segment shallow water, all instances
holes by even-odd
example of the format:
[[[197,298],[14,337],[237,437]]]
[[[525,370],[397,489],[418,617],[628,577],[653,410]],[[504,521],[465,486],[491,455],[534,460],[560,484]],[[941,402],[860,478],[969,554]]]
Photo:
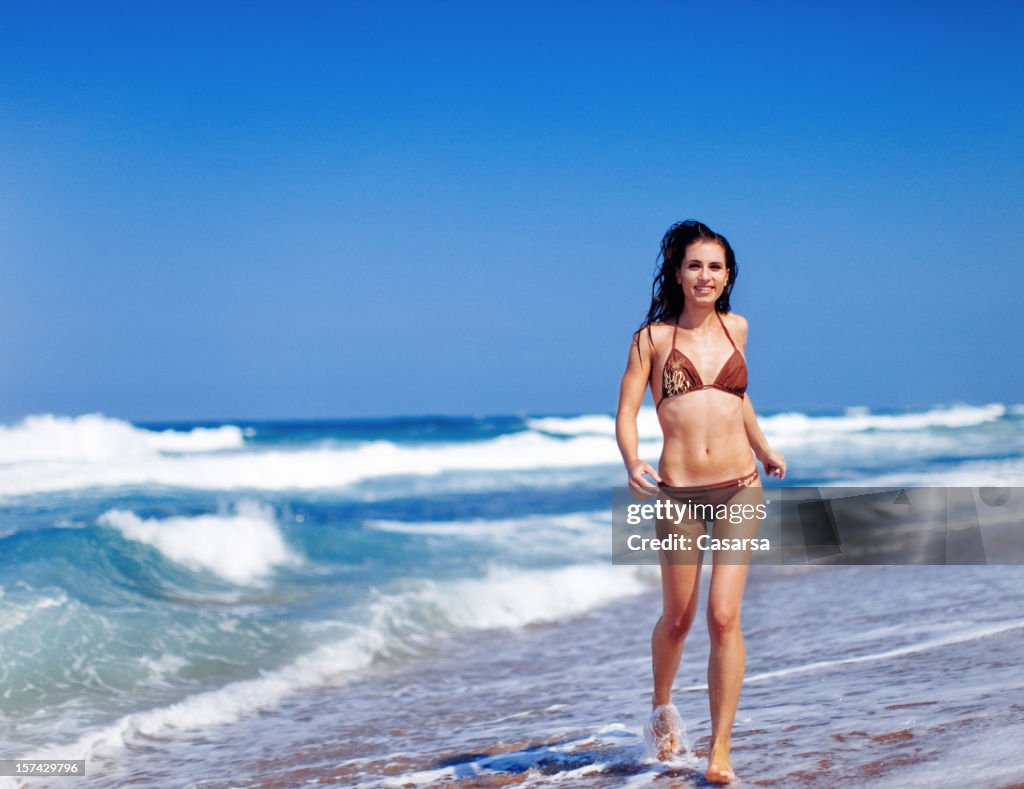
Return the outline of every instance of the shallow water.
[[[396,786],[701,786],[710,723],[703,680],[709,643],[702,626],[690,634],[674,697],[685,720],[693,751],[665,764],[646,757],[641,732],[650,705],[649,632],[658,614],[659,596],[653,590],[560,623],[453,638],[437,650],[398,667],[379,666],[357,681],[296,694],[274,709],[232,724],[112,750],[101,774],[80,783],[88,785],[294,786],[309,780],[361,787]],[[744,783],[763,786],[1007,786],[1024,777],[1014,744],[1024,735],[1024,628],[1015,591],[1024,578],[1020,567],[822,567],[806,568],[752,568],[743,614],[748,656],[746,680],[734,732],[733,764]]]
[[[0,430],[0,714],[0,750],[5,757],[88,758],[83,786],[293,786],[317,778],[352,786],[455,785],[699,785],[708,727],[704,680],[707,634],[695,628],[675,687],[695,753],[668,765],[647,761],[640,742],[650,693],[649,635],[659,609],[658,568],[610,565],[610,487],[622,481],[609,416],[290,424],[135,426],[110,418],[42,418]],[[1003,785],[1024,779],[1012,746],[1022,733],[1020,567],[756,567],[752,570],[743,614],[748,650],[747,679],[734,734],[735,766],[745,783],[828,785]],[[995,404],[902,414],[774,415],[762,420],[771,439],[789,457],[792,484],[1018,484],[1024,477],[1024,410]],[[642,447],[657,453],[657,423],[641,413]]]

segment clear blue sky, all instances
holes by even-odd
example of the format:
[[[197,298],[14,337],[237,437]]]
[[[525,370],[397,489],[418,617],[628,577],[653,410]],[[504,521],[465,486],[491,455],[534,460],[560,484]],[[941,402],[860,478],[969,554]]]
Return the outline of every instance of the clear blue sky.
[[[646,312],[659,237],[673,220],[696,216],[730,237],[742,268],[733,307],[750,320],[751,394],[758,409],[1022,402],[1020,311],[1024,241],[1024,6],[1018,3],[432,3],[0,3],[0,419],[97,411],[133,420],[613,411],[630,335]]]

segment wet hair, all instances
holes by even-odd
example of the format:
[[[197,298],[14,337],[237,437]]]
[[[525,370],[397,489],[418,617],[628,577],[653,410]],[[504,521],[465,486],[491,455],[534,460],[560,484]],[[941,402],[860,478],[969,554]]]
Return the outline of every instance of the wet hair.
[[[671,226],[662,238],[652,289],[652,299],[647,315],[640,327],[640,332],[646,327],[650,335],[650,326],[655,323],[676,321],[683,311],[684,295],[676,280],[675,276],[684,259],[687,247],[694,242],[705,241],[719,244],[724,249],[727,274],[726,285],[721,296],[715,302],[716,312],[726,314],[730,311],[730,296],[738,274],[738,269],[733,249],[726,238],[699,221],[690,219],[679,222]]]

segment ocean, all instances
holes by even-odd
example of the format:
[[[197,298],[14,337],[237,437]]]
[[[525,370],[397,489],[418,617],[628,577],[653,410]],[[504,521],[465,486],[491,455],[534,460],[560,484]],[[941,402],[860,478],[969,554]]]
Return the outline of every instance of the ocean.
[[[85,777],[5,779],[11,785],[202,787],[299,786],[700,786],[709,729],[705,679],[707,636],[698,618],[676,684],[676,701],[688,728],[690,751],[670,763],[651,762],[641,746],[650,693],[650,631],[661,609],[657,567],[611,564],[611,488],[625,483],[609,414],[146,424],[95,414],[74,417],[39,415],[0,428],[0,758],[85,759]],[[1024,740],[1024,568],[1016,566],[788,566],[753,566],[744,603],[747,675],[734,730],[733,764],[744,783],[768,786],[1012,786],[1024,782],[1018,743]],[[944,405],[912,411],[782,412],[760,416],[765,433],[789,464],[785,486],[1023,486],[1024,405]],[[661,438],[654,412],[640,411],[641,456],[656,464]]]

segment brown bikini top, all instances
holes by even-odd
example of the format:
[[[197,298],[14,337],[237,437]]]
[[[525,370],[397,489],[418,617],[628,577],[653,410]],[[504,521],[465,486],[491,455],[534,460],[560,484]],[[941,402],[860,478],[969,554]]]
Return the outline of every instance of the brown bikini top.
[[[735,345],[720,315],[716,312],[723,329],[735,350],[720,370],[713,383],[705,385],[692,361],[675,347],[676,336],[678,331],[678,317],[673,331],[672,346],[663,368],[662,379],[662,396],[656,406],[656,410],[669,398],[699,390],[715,388],[743,398],[746,390],[748,381],[747,370],[744,358]]]

